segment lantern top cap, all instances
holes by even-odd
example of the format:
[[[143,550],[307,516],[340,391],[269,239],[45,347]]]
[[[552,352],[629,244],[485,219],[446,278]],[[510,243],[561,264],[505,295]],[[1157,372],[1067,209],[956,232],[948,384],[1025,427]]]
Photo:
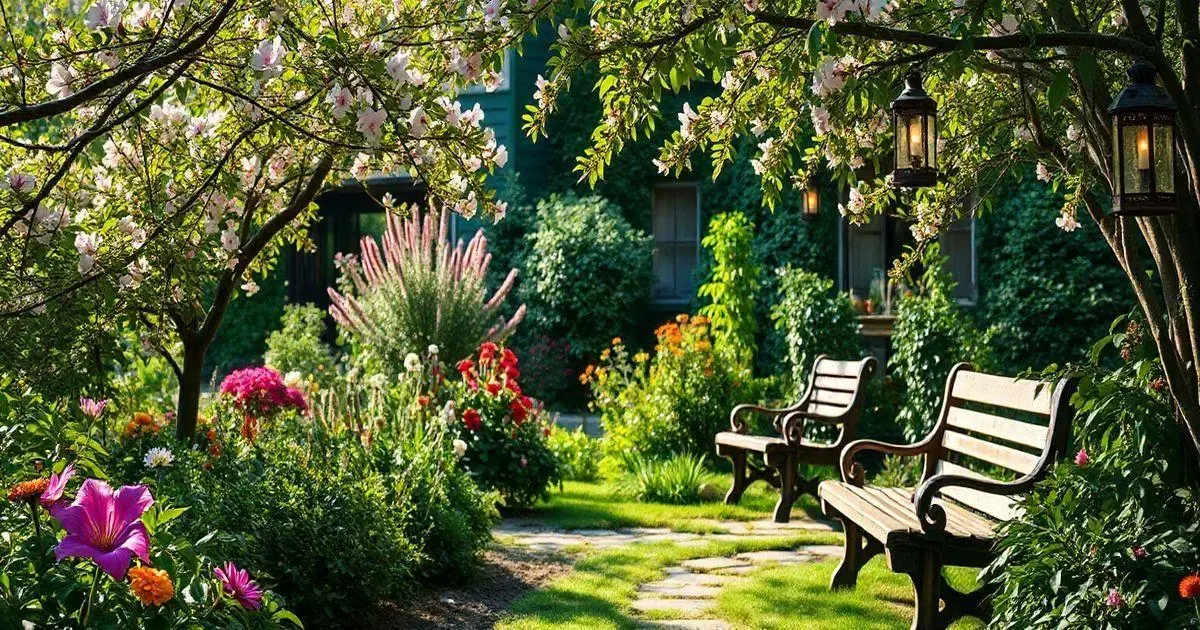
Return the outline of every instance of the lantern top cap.
[[[910,70],[905,76],[905,86],[902,92],[891,104],[893,109],[919,109],[923,108],[936,109],[936,101],[926,93],[923,87],[921,74],[915,70]]]
[[[1157,69],[1149,61],[1139,59],[1130,66],[1127,70],[1130,82],[1114,99],[1109,109],[1109,114],[1117,114],[1125,111],[1154,109],[1175,111],[1178,107],[1162,87],[1156,84]]]

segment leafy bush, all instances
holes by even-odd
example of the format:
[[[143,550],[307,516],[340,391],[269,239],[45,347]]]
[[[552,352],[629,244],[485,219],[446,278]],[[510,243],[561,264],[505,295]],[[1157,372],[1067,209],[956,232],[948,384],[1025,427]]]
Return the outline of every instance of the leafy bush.
[[[657,344],[653,358],[643,352],[631,357],[620,338],[602,353],[600,366],[589,366],[580,378],[591,387],[594,408],[599,409],[605,432],[604,449],[606,454],[628,467],[636,459],[659,460],[686,453],[704,452],[711,448],[714,435],[726,426],[730,409],[748,395],[750,378],[713,348],[711,331],[707,317],[681,315],[656,330]]]
[[[529,307],[530,324],[538,333],[567,341],[574,358],[591,357],[601,352],[614,334],[623,334],[635,320],[638,307],[650,295],[652,240],[643,231],[633,229],[616,207],[597,196],[578,198],[568,195],[551,197],[538,203],[536,230],[528,236],[530,248],[524,267],[526,278],[520,289],[522,299]]]
[[[785,334],[788,360],[791,367],[792,378],[802,387],[817,356],[824,354],[839,360],[852,360],[863,356],[862,340],[858,334],[858,323],[848,294],[835,291],[833,281],[802,269],[785,268],[779,270],[779,301],[773,309],[771,315],[777,329]]]
[[[1183,452],[1190,444],[1181,444],[1155,349],[1144,341],[1142,327],[1136,324],[1104,339],[1093,351],[1091,367],[1073,367],[1085,373],[1071,402],[1078,412],[1073,426],[1077,452],[1074,462],[1062,462],[1022,500],[1022,515],[1004,527],[999,556],[987,572],[998,593],[995,599],[996,627],[1008,629],[1077,627],[1164,628],[1196,627],[1196,602],[1181,598],[1180,580],[1196,572],[1200,559],[1197,547],[1200,511],[1193,483],[1187,482]],[[1103,351],[1122,348],[1125,363],[1112,372],[1099,367]]]
[[[575,378],[578,372],[574,367],[575,362],[570,355],[570,345],[568,341],[537,334],[530,335],[518,334],[514,349],[522,358],[522,382],[528,393],[549,405],[569,405],[578,399],[578,383]]]
[[[459,437],[463,454],[461,462],[481,487],[498,490],[508,508],[528,507],[539,499],[548,497],[548,488],[560,478],[558,462],[548,446],[545,412],[538,403],[523,393],[519,384],[518,358],[511,350],[499,348],[495,343],[486,342],[480,347],[478,356],[460,361],[456,367],[462,380],[454,385],[454,406],[459,412]]]
[[[712,480],[714,476],[706,470],[704,457],[698,457],[691,454],[680,454],[665,460],[654,460],[638,458],[631,461],[628,472],[620,482],[621,490],[640,501],[673,504],[684,504],[699,503],[701,499],[701,487]]]
[[[726,352],[744,367],[752,367],[756,347],[756,337],[758,330],[755,308],[760,282],[761,269],[751,247],[754,236],[754,224],[741,212],[728,212],[715,215],[710,222],[709,231],[701,243],[711,252],[714,260],[708,281],[699,288],[699,297],[708,297],[709,303],[699,309],[699,314],[711,320],[714,339],[719,349]]]
[[[505,339],[525,315],[522,306],[506,321],[498,314],[517,277],[514,268],[489,299],[486,294],[488,258],[487,241],[480,229],[466,246],[461,242],[452,249],[448,237],[450,211],[422,213],[414,206],[405,218],[389,212],[387,216],[387,235],[381,248],[372,237],[363,237],[361,263],[352,256],[340,257],[343,276],[339,281],[341,292],[330,289],[330,313],[351,341],[354,357],[370,370],[394,376],[404,373],[407,357],[435,345],[446,360],[455,361],[469,356],[483,339]]]
[[[1019,181],[1008,181],[993,210],[977,220],[979,263],[979,318],[996,329],[994,351],[1003,370],[1008,373],[1084,359],[1092,340],[1104,335],[1109,323],[1135,302],[1129,284],[1094,225],[1083,222],[1075,232],[1064,232],[1050,220],[1063,206],[1063,197],[1028,173]]]
[[[572,431],[553,424],[548,437],[548,446],[558,461],[563,479],[577,481],[592,481],[598,479],[600,472],[600,462],[603,456],[599,441],[591,438],[579,427]]]
[[[273,332],[266,339],[267,349],[263,357],[265,364],[283,374],[297,372],[305,378],[323,384],[329,383],[334,371],[334,359],[330,348],[321,339],[325,329],[325,313],[312,305],[289,305],[284,308],[280,329]]]
[[[945,260],[936,243],[929,246],[922,260],[925,270],[919,285],[919,292],[901,299],[892,339],[893,353],[889,362],[891,373],[904,389],[904,401],[896,416],[906,439],[913,440],[925,435],[931,428],[941,405],[946,379],[954,364],[965,361],[972,363],[976,370],[987,371],[995,369],[990,347],[990,331],[979,331],[970,316],[957,305],[952,297],[953,283],[945,269]]]

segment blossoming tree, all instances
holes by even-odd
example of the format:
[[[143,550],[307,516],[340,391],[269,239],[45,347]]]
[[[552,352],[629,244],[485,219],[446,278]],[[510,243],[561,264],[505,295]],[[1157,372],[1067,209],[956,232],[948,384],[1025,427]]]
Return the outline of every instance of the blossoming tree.
[[[36,358],[37,348],[69,313],[88,312],[102,325],[117,322],[144,330],[143,340],[165,356],[181,381],[177,433],[188,438],[195,430],[203,360],[229,303],[239,290],[251,294],[283,245],[314,248],[305,231],[315,196],[333,180],[406,172],[426,183],[431,195],[464,215],[503,216],[505,209],[483,185],[485,176],[508,159],[477,107],[464,110],[455,97],[466,86],[498,87],[502,56],[552,5],[531,0],[394,0],[148,0],[47,1],[0,6],[0,258],[0,342],[8,357]]]
[[[910,219],[918,246],[899,261],[894,272],[900,272],[944,226],[990,199],[1003,176],[1024,164],[1036,164],[1037,176],[1068,193],[1056,223],[1071,232],[1085,216],[1110,247],[1133,287],[1157,347],[1183,425],[1200,450],[1200,295],[1200,229],[1197,225],[1200,187],[1200,22],[1196,0],[1053,0],[1046,2],[951,0],[605,0],[594,3],[588,24],[569,20],[560,26],[549,78],[538,81],[538,105],[526,117],[527,131],[536,138],[578,70],[592,63],[601,69],[597,88],[605,113],[576,168],[594,182],[627,140],[645,133],[665,117],[658,107],[661,95],[702,79],[720,83],[720,92],[678,112],[679,128],[664,144],[655,163],[663,174],[686,171],[694,154],[706,153],[717,173],[733,159],[740,136],[754,135],[759,143],[753,163],[769,205],[789,186],[804,186],[818,169],[826,169],[851,189],[840,211],[856,223],[885,212]],[[1108,211],[1113,183],[1112,120],[1107,110],[1135,59],[1151,63],[1177,107],[1174,175],[1180,204],[1174,215],[1147,218],[1117,217]],[[934,186],[913,191],[892,188],[890,178],[873,175],[890,170],[892,146],[888,105],[900,92],[902,76],[917,67],[938,106],[938,180]]]

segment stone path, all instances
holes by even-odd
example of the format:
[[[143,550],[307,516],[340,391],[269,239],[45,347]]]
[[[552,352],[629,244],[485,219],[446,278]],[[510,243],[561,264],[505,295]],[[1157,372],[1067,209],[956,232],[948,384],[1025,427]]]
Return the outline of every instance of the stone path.
[[[674,616],[674,620],[647,620],[643,627],[685,630],[727,630],[731,627],[723,621],[706,617],[724,587],[745,579],[745,575],[768,565],[813,562],[840,557],[842,546],[818,545],[789,550],[772,550],[740,553],[730,557],[705,557],[688,560],[666,569],[663,579],[640,586],[632,608],[643,616]],[[705,534],[678,532],[665,528],[625,528],[610,530],[569,530],[554,528],[532,520],[508,519],[493,530],[495,534],[534,553],[559,554],[587,548],[605,549],[638,542],[669,542],[681,545],[704,545],[709,541],[766,539],[801,531],[837,531],[832,523],[795,518],[791,523],[781,524],[768,520],[745,522],[723,521],[691,521],[721,532]]]
[[[704,617],[713,606],[723,587],[745,579],[745,575],[767,565],[805,563],[840,557],[842,550],[840,546],[804,546],[795,550],[773,550],[741,553],[730,557],[708,557],[683,561],[681,565],[667,568],[665,579],[640,586],[632,608],[639,613],[659,613],[666,611],[685,618],[667,621],[649,621],[644,625],[649,628],[671,628],[687,630],[727,630],[732,628],[722,620]]]

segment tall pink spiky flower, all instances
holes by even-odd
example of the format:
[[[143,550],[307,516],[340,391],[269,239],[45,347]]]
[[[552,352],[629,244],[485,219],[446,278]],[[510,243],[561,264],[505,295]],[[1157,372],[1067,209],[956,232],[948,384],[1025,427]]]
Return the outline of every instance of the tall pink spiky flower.
[[[336,322],[348,332],[370,342],[371,349],[391,361],[408,352],[421,352],[429,345],[438,345],[445,359],[456,360],[469,354],[484,340],[503,340],[525,316],[525,305],[519,306],[511,317],[505,318],[499,314],[516,282],[518,272],[513,268],[493,294],[487,296],[487,274],[491,259],[485,234],[479,229],[469,241],[450,242],[450,213],[431,206],[427,213],[414,206],[403,215],[389,212],[383,238],[363,237],[359,259],[343,256],[341,291],[330,287],[330,312]]]

